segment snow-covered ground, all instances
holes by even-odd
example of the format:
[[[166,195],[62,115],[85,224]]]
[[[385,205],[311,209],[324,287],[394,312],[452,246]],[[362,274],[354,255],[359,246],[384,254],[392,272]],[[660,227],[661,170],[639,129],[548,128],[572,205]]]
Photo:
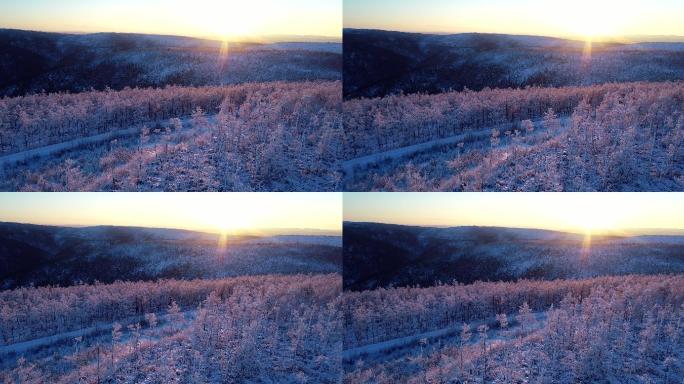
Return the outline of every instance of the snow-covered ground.
[[[130,317],[119,319],[114,322],[100,323],[87,327],[70,331],[7,345],[0,345],[0,358],[4,355],[24,355],[36,349],[44,348],[73,341],[76,337],[92,337],[101,336],[111,332],[115,323],[121,324],[123,334],[122,339],[124,340],[130,337],[130,331],[125,331],[127,326],[136,323],[145,323],[145,316],[141,315],[139,316]],[[170,314],[158,315],[158,320],[161,325],[166,328],[170,327]],[[186,320],[193,320],[196,314],[196,310],[189,310],[181,312]]]
[[[220,383],[235,382],[256,383],[297,382],[338,383],[340,376],[341,327],[336,304],[341,293],[341,275],[310,275],[294,277],[264,275],[216,281],[161,281],[157,283],[122,283],[98,287],[102,295],[89,298],[70,296],[76,306],[104,307],[96,302],[111,299],[105,292],[127,295],[136,292],[138,304],[143,297],[153,302],[171,299],[172,303],[160,311],[125,317],[43,337],[6,345],[0,348],[0,383],[43,383],[71,384],[75,382],[160,383]],[[33,295],[46,296],[41,288],[24,290],[25,299],[10,292],[0,292],[0,298],[12,297],[20,302],[16,303],[16,315],[36,315],[35,309],[25,303]],[[61,321],[76,320],[67,308],[60,310],[56,300],[52,315]],[[89,290],[87,286],[61,288],[67,292]],[[196,294],[194,290],[212,287],[207,295]],[[15,323],[16,327],[40,326],[32,323]],[[113,305],[126,305],[124,297]],[[175,296],[184,308],[176,305]]]
[[[344,161],[343,166],[346,178],[353,180],[355,170],[358,169],[362,170],[378,163],[403,163],[402,159],[411,157],[413,155],[421,153],[440,152],[440,147],[453,147],[459,143],[463,143],[463,150],[467,150],[465,143],[469,143],[468,146],[472,146],[472,143],[485,141],[489,139],[494,129],[498,130],[502,130],[501,126],[488,127],[488,128],[470,131],[465,133],[444,138],[436,139],[417,144],[411,145]],[[567,118],[561,118],[561,124],[567,127]],[[538,126],[541,124],[541,120],[537,119],[532,122]],[[533,134],[537,135],[544,130],[541,129]]]
[[[121,91],[92,91],[66,95],[49,94],[0,100],[0,126],[14,124],[12,118],[19,111],[30,111],[19,129],[3,133],[0,150],[5,155],[0,158],[0,190],[71,191],[335,191],[340,189],[343,131],[341,121],[341,82],[252,83],[232,86],[125,89]],[[62,112],[56,116],[53,111],[57,108]],[[149,131],[140,129],[146,125]]]
[[[600,86],[447,92],[433,95],[403,95],[345,101],[345,117],[349,141],[345,173],[345,190],[352,191],[676,191],[683,189],[684,155],[684,122],[681,104],[671,101],[680,98],[684,82],[653,83],[613,83]],[[643,105],[659,113],[642,114]],[[451,133],[460,133],[454,137],[443,137]]]
[[[95,135],[69,140],[59,143],[14,153],[8,155],[0,156],[0,166],[5,165],[11,166],[13,163],[24,162],[38,158],[46,158],[59,153],[94,145],[98,145],[116,139],[126,138],[140,135],[144,127],[163,123],[159,121],[151,121],[146,124],[138,125],[132,127]],[[190,118],[185,118],[180,119],[186,129],[192,129],[190,125]],[[206,119],[211,123],[215,123],[215,115],[209,115]],[[154,144],[147,143],[143,147],[147,148],[154,147]]]
[[[582,294],[568,293],[549,302],[546,310],[533,312],[524,304],[515,311],[505,311],[506,316],[499,315],[469,322],[468,331],[456,319],[451,326],[344,350],[345,383],[456,383],[460,382],[497,383],[644,383],[675,384],[684,372],[684,331],[681,325],[684,314],[682,275],[673,276],[627,277],[580,282],[556,281],[557,285],[577,284],[584,285]],[[439,302],[451,302],[449,291],[468,288],[443,286],[430,288],[394,289],[355,294],[348,305],[350,318],[360,320],[361,324],[347,323],[348,328],[379,324],[363,318],[374,308],[394,317],[396,322],[386,327],[372,327],[372,335],[384,332],[388,335],[405,322],[423,323],[431,314],[434,320],[441,319],[446,312],[458,318],[458,311],[437,312],[434,303],[426,303],[422,313],[409,314],[435,293]],[[531,301],[538,302],[545,296],[552,297],[554,292],[529,290],[529,282],[506,283],[506,293],[487,292],[487,288],[479,287],[483,307],[487,306],[489,293],[497,300],[519,300],[522,293]],[[454,308],[467,309],[466,303],[453,302]],[[386,307],[391,301],[392,309]]]

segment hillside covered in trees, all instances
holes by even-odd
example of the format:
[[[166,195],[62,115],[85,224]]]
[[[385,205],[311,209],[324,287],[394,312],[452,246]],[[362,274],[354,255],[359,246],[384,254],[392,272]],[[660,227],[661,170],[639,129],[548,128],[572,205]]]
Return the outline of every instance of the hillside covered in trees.
[[[68,286],[81,283],[152,280],[161,279],[184,279],[217,278],[250,275],[312,273],[341,273],[341,236],[255,236],[247,235],[223,236],[219,234],[167,229],[105,226],[75,228],[6,223],[0,223],[0,288],[4,289],[30,285],[35,286],[59,285]]]
[[[684,43],[672,41],[663,36],[664,42],[589,42],[550,37],[483,33],[427,34],[358,29],[344,29],[344,99],[381,97],[393,94],[427,93],[431,94],[469,89],[478,91],[487,88],[508,88],[577,86],[619,82],[684,80]]]
[[[512,383],[645,383],[675,384],[684,374],[684,278],[680,275],[664,275],[605,277],[583,280],[530,281],[440,285],[428,288],[391,288],[354,293],[346,292],[343,299],[344,329],[344,383]]]
[[[433,95],[417,94],[345,101],[343,108],[347,141],[345,148],[345,190],[356,191],[679,191],[684,187],[684,84],[680,82],[639,82],[553,88],[487,89],[480,91],[447,92]]]
[[[334,81],[254,83],[228,86],[140,88],[69,93],[42,94],[0,99],[0,190],[75,191],[330,191],[340,190],[343,135],[341,109],[341,83]]]
[[[361,290],[405,286],[428,286],[455,281],[468,284],[478,281],[514,281],[520,279],[574,279],[608,275],[684,273],[684,235],[590,235],[535,229],[488,227],[424,227],[369,223],[344,222],[344,251],[343,262],[344,286],[346,290]]]
[[[0,29],[0,70],[3,74],[0,84],[0,96],[19,96],[43,92],[51,93],[67,91],[73,93],[110,88],[118,91],[126,87],[163,87],[167,85],[188,86],[220,85],[250,82],[323,80],[341,80],[341,42],[255,43],[226,42],[178,36],[167,36],[125,33],[70,34]]]
[[[0,223],[0,382],[16,384],[63,383],[148,383],[303,382],[337,383],[341,375],[342,319],[339,312],[342,289],[341,264],[341,237],[324,230],[259,229],[260,235],[236,235],[150,227],[86,226],[74,227]]]
[[[23,288],[0,292],[0,381],[7,384],[68,383],[154,383],[299,382],[338,383],[341,373],[342,321],[339,315],[341,287],[340,274],[323,275],[267,275],[216,280],[162,280],[155,282],[123,282],[65,287]]]

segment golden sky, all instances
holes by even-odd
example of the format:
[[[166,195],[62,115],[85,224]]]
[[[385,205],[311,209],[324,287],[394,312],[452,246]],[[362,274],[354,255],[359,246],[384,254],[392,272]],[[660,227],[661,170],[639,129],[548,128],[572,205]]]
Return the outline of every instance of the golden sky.
[[[473,32],[533,35],[585,38],[616,37],[639,35],[675,35],[684,36],[684,1],[679,0],[469,0],[344,0],[344,26],[350,28],[367,28],[414,32],[452,33]]]
[[[684,193],[517,193],[344,193],[344,220],[427,226],[497,226],[547,229],[577,232],[618,232],[633,229],[684,229]]]
[[[232,39],[276,35],[322,36],[336,38],[341,37],[342,21],[342,0],[179,0],[1,0],[0,5],[0,28],[9,28],[64,32],[130,32]]]
[[[342,193],[336,193],[0,193],[0,221],[73,226],[108,225],[187,229],[213,232],[238,231],[257,232],[261,229],[310,229],[341,232],[342,223]]]

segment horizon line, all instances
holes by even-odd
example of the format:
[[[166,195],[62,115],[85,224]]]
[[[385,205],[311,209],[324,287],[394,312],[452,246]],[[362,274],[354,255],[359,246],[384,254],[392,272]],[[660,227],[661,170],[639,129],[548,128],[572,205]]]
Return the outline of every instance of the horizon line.
[[[565,233],[580,234],[586,234],[587,231],[578,229],[578,230],[554,228],[532,227],[518,226],[485,225],[469,224],[471,225],[461,224],[446,224],[442,225],[432,224],[408,224],[374,221],[367,221],[343,220],[343,224],[349,223],[358,224],[370,224],[391,225],[411,227],[430,228],[459,228],[468,227],[491,228],[518,229],[540,230]],[[664,236],[684,236],[684,228],[624,228],[614,230],[606,229],[593,230],[591,234],[602,235],[611,234],[615,235],[620,232],[637,231],[652,231],[675,232],[682,231],[682,235],[668,234],[661,234]],[[644,234],[625,233],[624,236],[640,236]]]
[[[640,37],[645,38],[655,38],[657,37],[681,39],[681,41],[631,41],[632,43],[651,42],[657,42],[670,43],[668,42],[684,43],[684,35],[678,35],[674,34],[670,35],[648,34],[632,34],[621,36],[595,36],[590,39],[581,35],[565,35],[543,34],[510,33],[494,32],[470,31],[430,31],[408,30],[386,29],[379,27],[361,27],[343,26],[343,32],[346,30],[357,30],[376,31],[428,35],[442,35],[446,36],[464,34],[482,34],[493,35],[514,36],[537,37],[542,37],[576,41],[584,42],[590,40],[593,42],[618,42],[622,38],[636,38]]]
[[[11,221],[4,221],[0,220],[0,224],[8,224],[29,225],[64,228],[83,228],[106,227],[133,228],[155,229],[174,230],[221,235],[225,232],[221,230],[209,228],[198,228],[194,229],[190,228],[172,227],[162,227],[142,225],[127,225],[105,224],[55,224],[31,222]],[[230,233],[244,235],[255,235],[260,231],[273,233],[282,232],[282,234],[301,235],[296,233],[290,233],[288,231],[333,233],[338,235],[323,235],[326,236],[342,236],[342,230],[318,228],[272,228],[240,229],[234,229],[227,231]],[[302,235],[305,236],[315,236],[313,235]]]
[[[96,31],[62,30],[53,29],[55,30],[28,29],[13,27],[0,26],[0,30],[9,30],[29,32],[48,33],[76,35],[109,34],[124,34],[171,37],[177,37],[192,38],[202,40],[244,42],[258,42],[249,40],[250,38],[267,40],[269,38],[274,39],[270,42],[292,42],[288,40],[274,40],[277,38],[286,38],[288,37],[302,39],[309,39],[313,42],[326,43],[342,43],[342,33],[338,35],[295,34],[276,34],[254,35],[236,35],[228,38],[217,35],[191,35],[144,32],[122,31],[108,31],[104,30]],[[330,39],[330,41],[321,41],[325,39]],[[309,42],[307,41],[296,41],[299,42]],[[320,41],[312,41],[314,40],[322,40]]]

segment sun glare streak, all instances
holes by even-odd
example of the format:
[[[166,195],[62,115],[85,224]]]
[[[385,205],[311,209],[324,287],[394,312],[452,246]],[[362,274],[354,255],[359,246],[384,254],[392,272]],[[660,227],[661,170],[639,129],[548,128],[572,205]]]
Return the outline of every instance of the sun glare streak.
[[[221,45],[219,51],[218,70],[221,71],[225,69],[226,64],[228,60],[229,52],[229,43],[227,39],[223,39],[225,40],[222,40]]]
[[[591,38],[588,38],[585,42],[585,43],[582,54],[582,63],[583,65],[587,65],[591,63],[592,49],[592,45],[593,43]]]
[[[593,233],[589,230],[588,229],[585,233],[582,243],[580,258],[580,262],[584,263],[588,260],[591,254],[592,234]]]
[[[228,242],[228,232],[226,231],[222,231],[219,236],[218,243],[218,248],[219,250],[223,250],[227,248]]]

